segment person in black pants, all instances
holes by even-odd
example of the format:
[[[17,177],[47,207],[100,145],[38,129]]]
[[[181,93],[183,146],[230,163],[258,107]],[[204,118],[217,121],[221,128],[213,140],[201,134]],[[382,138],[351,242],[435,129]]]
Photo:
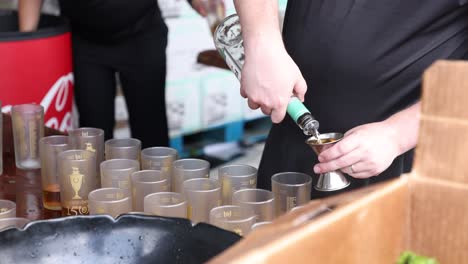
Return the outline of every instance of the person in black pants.
[[[133,1],[123,0],[60,0],[61,14],[70,20],[72,34],[74,75],[75,85],[75,96],[80,118],[80,127],[96,127],[104,130],[106,139],[113,138],[114,122],[114,104],[116,88],[115,73],[119,74],[129,113],[129,118],[132,137],[140,139],[144,147],[155,146],[169,146],[169,141],[165,102],[166,52],[168,30],[165,24],[156,0],[137,0]],[[19,23],[21,31],[31,31],[37,28],[42,0],[20,0],[19,5]],[[194,0],[190,3],[200,14],[205,15],[200,0]]]

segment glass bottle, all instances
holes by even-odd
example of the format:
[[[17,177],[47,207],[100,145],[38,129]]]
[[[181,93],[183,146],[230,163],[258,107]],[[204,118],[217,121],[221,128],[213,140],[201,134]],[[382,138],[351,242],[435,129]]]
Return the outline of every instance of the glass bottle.
[[[226,62],[228,66],[240,81],[242,68],[245,60],[245,55],[242,38],[240,21],[238,16],[235,14],[225,18],[217,28],[214,34],[214,40],[216,48]],[[312,116],[310,112],[297,97],[293,96],[288,103],[287,112],[290,116],[302,130],[305,135],[312,135],[318,138],[318,132],[319,122]]]

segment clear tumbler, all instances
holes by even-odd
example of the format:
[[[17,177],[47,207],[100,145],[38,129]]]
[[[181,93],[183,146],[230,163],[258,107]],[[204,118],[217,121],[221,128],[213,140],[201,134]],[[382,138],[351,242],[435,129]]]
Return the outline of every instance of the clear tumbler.
[[[18,168],[26,170],[31,169],[36,169],[40,168],[39,141],[44,135],[44,110],[41,105],[29,104],[24,104],[22,105],[16,105],[11,108],[11,112],[13,131],[15,153],[16,165]]]

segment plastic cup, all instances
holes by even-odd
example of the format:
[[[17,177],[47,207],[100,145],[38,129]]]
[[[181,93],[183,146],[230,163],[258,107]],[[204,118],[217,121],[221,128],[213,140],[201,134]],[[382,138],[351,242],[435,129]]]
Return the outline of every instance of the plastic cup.
[[[14,143],[16,167],[26,170],[31,169],[36,169],[40,168],[39,141],[44,135],[44,108],[40,105],[30,104],[15,105],[11,109]]]
[[[0,200],[0,219],[8,218],[12,218],[16,217],[16,203],[12,201],[8,200]]]
[[[251,231],[253,231],[262,227],[267,226],[265,225],[269,225],[273,222],[264,221],[266,222],[258,222],[253,225],[251,229]]]
[[[254,213],[251,209],[230,205],[213,208],[210,212],[210,224],[214,225],[218,227],[229,231],[234,232],[241,236],[247,235],[251,230],[252,226],[255,222],[256,217]]]
[[[187,203],[184,196],[180,193],[168,192],[161,192],[148,195],[144,198],[144,212],[149,214],[168,217],[187,218]]]
[[[112,139],[105,142],[105,160],[118,159],[130,159],[139,161],[140,159],[141,145],[141,141],[137,139],[131,138],[124,139]]]
[[[89,214],[88,205],[88,195],[90,192],[98,187],[96,179],[96,158],[94,153],[86,150],[68,150],[58,154],[58,170],[60,182],[60,194],[62,211],[62,215],[66,216],[77,215],[85,215]]]
[[[244,189],[249,189],[256,188],[257,180],[257,169],[251,166],[245,165],[227,165],[219,168],[218,173],[218,177],[222,185],[222,190],[223,204],[228,205],[232,204],[232,197],[233,193],[239,190]]]
[[[233,198],[233,205],[235,205],[252,210],[255,213],[257,222],[272,221],[276,216],[276,212],[274,194],[269,191],[261,189],[244,189],[238,191],[234,193]]]
[[[131,175],[132,189],[133,211],[144,212],[144,198],[148,195],[153,193],[162,192],[166,192],[170,191],[169,181],[164,177],[161,171],[153,170],[144,170],[135,172]]]
[[[96,168],[97,172],[96,174],[98,186],[102,186],[100,182],[101,179],[99,171],[100,165],[104,160],[104,132],[102,129],[92,128],[77,128],[79,129],[68,130],[68,134],[70,139],[71,148],[76,149],[87,150],[95,153],[96,157]]]
[[[302,173],[292,172],[286,172],[273,175],[271,179],[272,183],[272,189],[275,196],[276,211],[278,215],[285,213],[291,210],[293,208],[305,204],[310,201],[311,186],[312,181],[310,176],[306,174]]]
[[[65,136],[49,136],[41,139],[39,144],[41,161],[41,173],[43,196],[43,204],[46,209],[53,210],[61,210],[60,193],[60,182],[58,170],[58,155],[66,150],[70,150],[69,137]]]
[[[173,162],[173,168],[172,191],[175,192],[182,192],[182,186],[183,182],[190,179],[201,178],[209,178],[210,163],[207,161],[199,159],[181,159]]]
[[[132,203],[130,195],[128,190],[124,190],[119,188],[103,188],[92,191],[89,195],[89,207],[91,215],[109,215],[115,218],[120,215],[128,213],[132,211]]]
[[[19,229],[23,228],[24,226],[30,222],[30,220],[25,218],[15,217],[11,218],[4,218],[0,219],[0,231],[8,228],[15,227]]]
[[[202,222],[209,223],[209,217],[211,209],[221,205],[221,189],[218,181],[213,179],[205,178],[197,178],[188,180],[183,183],[183,194],[185,195],[187,202],[187,213],[188,217],[191,221],[195,223]]]
[[[178,159],[178,154],[176,149],[165,147],[153,147],[151,148],[147,148],[142,150],[141,155],[141,164],[142,170],[160,170],[165,176],[169,180],[170,184],[172,180],[173,162]]]
[[[100,167],[101,169],[101,186],[104,188],[119,188],[127,190],[130,190],[130,176],[135,172],[139,171],[140,167],[139,162],[135,160],[129,159],[114,159],[112,160],[107,160],[101,163]]]

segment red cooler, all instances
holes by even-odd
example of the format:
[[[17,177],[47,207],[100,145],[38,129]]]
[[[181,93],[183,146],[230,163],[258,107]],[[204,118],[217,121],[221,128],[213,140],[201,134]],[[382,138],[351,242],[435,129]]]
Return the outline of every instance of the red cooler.
[[[71,38],[70,31],[65,19],[59,17],[46,15],[41,16],[39,28],[36,32],[24,33],[18,32],[17,13],[12,11],[0,11],[0,100],[3,104],[2,112],[8,112],[12,105],[27,103],[41,104],[45,110],[45,126],[64,131],[72,127],[73,85]]]

